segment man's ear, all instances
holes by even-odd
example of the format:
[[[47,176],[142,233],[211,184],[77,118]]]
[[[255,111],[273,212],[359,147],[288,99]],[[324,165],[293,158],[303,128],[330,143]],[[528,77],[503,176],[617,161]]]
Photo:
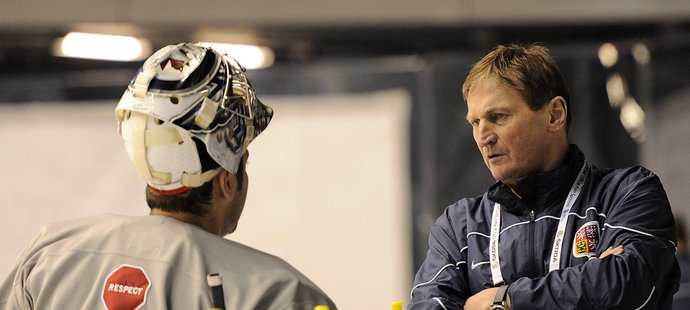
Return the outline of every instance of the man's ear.
[[[552,98],[548,104],[549,112],[549,131],[554,132],[561,130],[565,130],[566,126],[568,112],[567,107],[565,100],[562,96],[557,96]]]
[[[228,199],[232,199],[236,191],[237,185],[237,179],[235,175],[231,173],[224,169],[222,169],[216,177],[216,181],[218,186],[219,192],[224,198]]]

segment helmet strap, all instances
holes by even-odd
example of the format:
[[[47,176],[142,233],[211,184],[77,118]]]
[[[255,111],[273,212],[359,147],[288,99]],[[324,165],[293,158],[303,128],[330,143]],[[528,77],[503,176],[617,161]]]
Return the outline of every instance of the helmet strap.
[[[148,186],[152,189],[151,190],[159,194],[166,196],[171,196],[180,194],[188,191],[192,189],[192,187],[187,187],[185,186],[171,190],[161,190],[151,186]]]

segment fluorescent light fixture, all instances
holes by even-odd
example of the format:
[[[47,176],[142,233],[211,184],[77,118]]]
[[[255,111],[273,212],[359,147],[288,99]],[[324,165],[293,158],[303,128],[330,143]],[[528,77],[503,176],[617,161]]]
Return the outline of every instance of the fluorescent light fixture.
[[[270,48],[261,46],[234,44],[216,43],[206,42],[200,42],[199,44],[211,47],[235,59],[243,66],[247,69],[256,69],[269,67],[275,62],[275,54]]]
[[[136,61],[145,59],[151,52],[151,44],[146,40],[128,36],[111,35],[76,32],[70,32],[64,38],[60,38],[55,41],[53,47],[53,54],[57,56],[115,61]]]

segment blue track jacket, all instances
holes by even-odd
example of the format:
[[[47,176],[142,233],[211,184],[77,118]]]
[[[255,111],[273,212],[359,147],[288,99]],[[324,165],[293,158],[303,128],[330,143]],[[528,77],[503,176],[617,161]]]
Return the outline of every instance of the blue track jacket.
[[[593,167],[585,178],[581,193],[570,210],[560,253],[560,269],[549,272],[550,257],[563,206],[570,189],[584,164],[584,154],[573,144],[569,151],[565,165],[550,172],[532,174],[518,180],[518,191],[523,199],[517,198],[506,184],[499,182],[494,185],[481,197],[463,199],[446,208],[430,229],[428,255],[415,277],[409,309],[462,309],[466,299],[483,289],[495,286],[489,262],[490,233],[493,207],[499,202],[501,219],[498,246],[500,269],[514,309],[670,309],[673,295],[678,289],[680,272],[675,255],[675,231],[673,215],[666,195],[658,176],[641,166],[622,169],[601,169]],[[621,255],[612,255],[602,259],[597,257],[609,247],[623,245],[625,252]]]

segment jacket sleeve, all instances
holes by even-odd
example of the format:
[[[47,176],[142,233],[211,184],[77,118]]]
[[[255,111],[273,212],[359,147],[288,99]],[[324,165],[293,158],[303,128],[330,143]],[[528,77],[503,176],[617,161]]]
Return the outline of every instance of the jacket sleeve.
[[[603,199],[602,203],[610,205],[602,208],[607,214],[597,251],[597,257],[610,246],[624,245],[624,253],[620,255],[611,255],[601,259],[595,257],[582,265],[557,270],[538,278],[520,278],[510,285],[508,293],[514,309],[663,309],[670,308],[671,297],[678,288],[679,275],[677,262],[675,256],[675,229],[673,217],[668,200],[658,177],[643,168],[637,168],[616,182],[616,187],[611,190],[611,194]]]
[[[412,300],[407,309],[443,309],[447,310],[463,308],[465,300],[470,297],[467,280],[466,245],[465,222],[464,217],[457,216],[464,213],[457,203],[449,207],[445,211],[430,228],[429,241],[429,249],[425,260],[416,274],[411,294]]]

